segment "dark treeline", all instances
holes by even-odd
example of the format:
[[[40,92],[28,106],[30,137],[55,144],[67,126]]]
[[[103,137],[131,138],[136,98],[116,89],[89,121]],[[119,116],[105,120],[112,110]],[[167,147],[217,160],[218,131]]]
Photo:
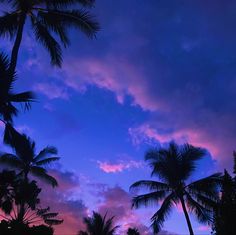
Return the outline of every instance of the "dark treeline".
[[[58,161],[57,150],[54,146],[48,146],[36,153],[36,143],[28,136],[17,131],[14,126],[14,118],[19,115],[18,103],[24,106],[25,110],[30,110],[32,103],[36,100],[34,92],[24,91],[20,93],[14,93],[15,83],[18,78],[16,70],[24,30],[32,30],[34,37],[49,53],[52,66],[61,67],[63,59],[62,48],[70,45],[68,30],[74,28],[85,34],[90,38],[94,38],[99,29],[99,24],[90,12],[91,7],[95,4],[95,0],[0,0],[0,3],[8,5],[9,11],[0,14],[0,36],[13,42],[10,56],[0,52],[0,120],[4,126],[3,143],[13,149],[10,153],[0,152],[0,159],[1,168],[0,177],[0,233],[4,235],[53,235],[54,231],[53,226],[63,223],[63,218],[56,212],[52,212],[49,205],[41,205],[40,194],[43,189],[39,187],[37,180],[42,180],[53,187],[58,187],[58,182],[48,171],[48,164]],[[148,192],[133,197],[132,208],[138,208],[142,206],[156,205],[161,201],[161,206],[151,218],[151,224],[154,234],[160,233],[165,221],[175,206],[180,203],[183,210],[190,235],[194,235],[193,227],[190,220],[189,213],[193,213],[200,223],[205,223],[212,227],[212,234],[217,235],[235,235],[236,227],[235,219],[236,215],[236,155],[235,153],[234,177],[225,170],[224,174],[216,173],[206,177],[190,183],[190,177],[196,169],[196,164],[206,153],[204,149],[187,144],[180,146],[171,142],[167,148],[158,148],[149,150],[144,157],[151,169],[151,176],[155,180],[141,180],[131,185],[130,190],[144,189]],[[113,235],[119,231],[119,226],[114,226],[114,217],[109,218],[93,211],[92,217],[84,218],[85,230],[79,231],[77,235]],[[137,228],[128,228],[127,235],[141,235]],[[29,27],[25,28],[27,23]]]

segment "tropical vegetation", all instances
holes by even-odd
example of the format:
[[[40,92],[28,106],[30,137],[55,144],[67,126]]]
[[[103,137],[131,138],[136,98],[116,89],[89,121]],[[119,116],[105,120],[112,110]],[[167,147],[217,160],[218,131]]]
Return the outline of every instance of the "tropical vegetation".
[[[20,48],[25,35],[26,30],[31,30],[31,34],[49,53],[52,66],[61,67],[63,59],[62,47],[67,48],[70,44],[69,30],[72,28],[83,33],[90,38],[95,38],[100,28],[99,24],[91,13],[91,7],[95,5],[95,0],[0,0],[0,4],[5,4],[9,10],[0,14],[0,36],[13,41],[10,56],[0,51],[0,121],[4,128],[3,143],[12,149],[12,153],[0,151],[0,233],[8,235],[54,235],[54,226],[63,222],[59,214],[50,210],[50,205],[45,207],[41,202],[41,193],[44,189],[44,184],[39,184],[38,180],[44,181],[53,187],[58,187],[57,179],[50,173],[49,166],[60,159],[57,155],[57,149],[50,145],[38,152],[36,150],[36,143],[28,136],[18,130],[15,126],[14,118],[18,116],[20,110],[19,105],[25,110],[30,110],[32,104],[35,100],[35,94],[31,91],[16,92],[16,82],[18,76],[16,71]],[[160,232],[174,207],[181,205],[185,217],[190,235],[194,235],[194,231],[189,214],[194,214],[200,223],[205,223],[212,227],[212,235],[234,235],[236,230],[236,153],[234,153],[234,176],[225,169],[224,174],[216,173],[192,182],[192,177],[197,169],[197,162],[207,154],[203,148],[193,146],[187,143],[180,146],[172,141],[169,145],[151,149],[146,153],[145,158],[151,169],[151,179],[136,181],[130,188],[131,192],[142,189],[142,193],[134,196],[131,203],[133,208],[137,209],[143,206],[160,206],[151,218],[151,225],[155,235]],[[112,217],[93,212],[91,216],[83,219],[85,229],[79,231],[77,235],[115,235],[121,231]],[[128,228],[127,235],[141,235],[137,228]]]
[[[198,220],[203,223],[211,223],[213,219],[213,211],[218,199],[218,192],[221,181],[221,174],[217,173],[190,183],[189,179],[196,169],[196,162],[206,154],[204,149],[187,144],[180,146],[173,142],[171,142],[167,148],[163,147],[149,150],[145,155],[145,159],[149,164],[151,168],[151,177],[158,177],[159,181],[155,180],[140,180],[131,185],[131,190],[136,189],[145,189],[149,192],[134,197],[133,200],[132,207],[137,208],[141,206],[157,205],[158,201],[161,205],[160,207],[152,217],[151,220],[154,233],[160,232],[165,220],[166,220],[173,209],[174,206],[181,205],[186,219],[190,235],[194,235],[194,233],[189,216],[189,212],[195,214]]]
[[[92,6],[94,2],[93,0],[39,0],[35,1],[29,0],[0,0],[3,3],[8,4],[11,10],[0,17],[0,35],[4,37],[8,37],[15,40],[12,50],[9,72],[14,73],[17,64],[18,54],[22,40],[24,29],[26,28],[26,24],[29,23],[36,40],[44,46],[49,53],[51,58],[51,64],[60,67],[62,62],[62,50],[57,38],[59,39],[64,47],[69,46],[70,42],[68,34],[68,29],[72,27],[81,31],[89,37],[94,37],[96,33],[99,29],[99,25],[89,11],[84,9]],[[82,4],[83,9],[78,8],[78,4]]]
[[[109,218],[108,219],[106,214],[103,216],[100,214],[94,211],[91,217],[85,217],[84,219],[84,223],[86,226],[86,231],[79,231],[78,235],[115,235],[115,233],[119,227],[120,226],[114,226],[113,223],[114,217]]]

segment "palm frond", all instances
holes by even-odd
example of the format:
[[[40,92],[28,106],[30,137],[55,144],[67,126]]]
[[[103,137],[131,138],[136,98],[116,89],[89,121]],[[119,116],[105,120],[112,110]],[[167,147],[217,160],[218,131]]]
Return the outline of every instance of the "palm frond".
[[[41,215],[43,219],[45,219],[54,218],[58,216],[58,213],[46,213],[42,215]]]
[[[18,13],[14,12],[12,13],[6,13],[2,16],[0,16],[0,35],[6,37],[4,36],[9,36],[11,39],[15,35],[18,27]]]
[[[33,92],[29,91],[25,92],[24,92],[16,94],[11,94],[9,100],[12,102],[28,102],[26,103],[34,101],[35,97],[35,94]]]
[[[41,216],[49,211],[50,211],[50,207],[46,207],[48,208],[37,209],[37,215],[40,216]]]
[[[36,162],[34,163],[38,166],[42,166],[47,165],[53,162],[60,160],[60,158],[58,157],[52,157],[50,158],[44,159]]]
[[[131,191],[136,189],[140,189],[157,190],[167,190],[167,191],[169,190],[169,186],[166,184],[161,182],[149,180],[140,180],[142,181],[138,181],[131,185],[130,188]]]
[[[1,77],[0,75],[0,80],[4,80],[6,79],[8,75],[8,71],[10,64],[10,62],[8,56],[2,52],[0,54],[0,71]]]
[[[132,200],[132,208],[136,208],[136,209],[140,207],[140,206],[144,206],[146,207],[150,205],[156,205],[160,200],[164,199],[167,193],[166,191],[157,191],[153,192],[141,195],[135,196]]]
[[[18,109],[10,103],[5,103],[5,105],[4,105],[0,108],[0,112],[2,115],[5,122],[12,123],[13,119],[13,116],[17,116],[18,114]]]
[[[31,173],[35,176],[39,178],[43,181],[44,181],[49,184],[53,187],[59,186],[58,185],[58,184],[57,180],[53,177],[47,174],[47,171],[43,168],[36,166],[32,166],[30,170]]]
[[[57,22],[63,26],[66,27],[73,27],[80,30],[84,33],[89,37],[93,38],[99,30],[100,28],[99,24],[95,21],[93,16],[87,11],[83,10],[66,10],[62,11],[56,10],[47,10],[48,16],[50,13],[50,16],[54,18],[55,22]]]
[[[15,81],[16,77],[16,73],[11,74],[9,73],[10,61],[7,55],[1,52],[0,55],[0,103],[8,102],[8,95],[10,91],[13,87],[13,82]]]
[[[213,217],[212,211],[205,208],[191,197],[191,195],[187,193],[186,195],[186,199],[189,210],[194,213],[197,217],[198,220],[202,223],[208,223],[212,221],[212,215]]]
[[[61,41],[65,48],[70,45],[70,41],[68,36],[67,35],[67,31],[63,24],[59,21],[57,19],[56,21],[54,16],[47,12],[41,11],[38,12],[38,17],[39,17],[41,22],[45,25],[46,25],[48,29],[52,31],[57,35],[58,35]]]
[[[152,223],[152,225],[151,225],[153,229],[154,233],[155,234],[159,233],[161,229],[163,226],[164,222],[168,217],[171,211],[173,205],[173,201],[172,201],[174,198],[175,197],[173,193],[172,193],[166,197],[161,206],[159,210],[153,215],[151,219]]]
[[[0,165],[5,165],[13,168],[20,169],[21,169],[22,165],[20,160],[17,158],[18,157],[12,154],[4,153],[6,154],[2,154],[0,157]]]
[[[217,194],[218,196],[219,187],[221,186],[222,182],[222,174],[220,173],[216,173],[214,174],[196,181],[189,184],[186,188],[186,189],[190,194],[194,194],[197,193],[214,199],[218,197]]]
[[[62,53],[60,45],[58,43],[53,37],[45,26],[39,21],[34,21],[36,22],[33,22],[34,33],[37,41],[39,41],[48,51],[50,55],[51,59],[51,64],[56,66],[61,67],[62,61]]]
[[[15,146],[16,145],[20,145],[21,143],[21,134],[9,123],[8,122],[5,126],[4,137],[4,143],[11,146],[13,149]]]
[[[34,162],[39,162],[37,161],[45,160],[43,159],[50,155],[56,155],[58,152],[56,148],[52,146],[48,146],[41,151],[40,152],[34,159]]]
[[[195,147],[191,145],[186,143],[180,147],[180,158],[181,170],[181,178],[184,180],[188,179],[188,178],[196,168],[196,161],[197,161],[203,158],[203,157],[206,153],[207,152],[203,149],[198,147]]]
[[[52,226],[53,225],[59,225],[63,223],[63,220],[57,219],[45,219],[44,222],[48,225]]]
[[[85,7],[89,7],[93,6],[93,5],[95,1],[96,0],[44,0],[42,1],[46,2],[47,5],[50,9],[50,7],[57,8],[62,8],[69,7],[73,5],[78,3]]]

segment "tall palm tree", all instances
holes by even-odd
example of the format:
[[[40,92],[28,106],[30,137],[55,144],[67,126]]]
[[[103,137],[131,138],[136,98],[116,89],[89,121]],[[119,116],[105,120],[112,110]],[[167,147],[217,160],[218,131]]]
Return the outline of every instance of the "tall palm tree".
[[[186,144],[179,146],[172,141],[167,148],[153,149],[147,152],[145,159],[149,164],[152,170],[151,175],[157,177],[162,181],[142,180],[135,183],[130,187],[131,190],[140,188],[147,189],[149,192],[145,194],[134,197],[132,206],[138,208],[142,205],[146,206],[160,202],[161,204],[160,208],[151,218],[154,233],[158,233],[161,229],[164,223],[174,206],[180,203],[182,207],[187,223],[189,229],[190,235],[194,235],[188,212],[193,212],[197,217],[200,222],[212,222],[213,209],[218,199],[218,187],[221,182],[221,174],[217,173],[190,183],[188,180],[196,168],[196,161],[200,160],[205,155],[205,151],[203,149],[192,146],[193,145]]]
[[[50,157],[57,154],[57,150],[55,147],[49,146],[45,148],[36,155],[35,142],[25,135],[18,134],[18,138],[11,146],[14,148],[15,154],[4,153],[0,155],[0,164],[2,164],[18,169],[20,173],[18,174],[26,181],[28,181],[28,175],[31,174],[50,184],[54,187],[58,185],[58,184],[55,178],[49,175],[45,167],[46,166],[51,163],[59,160],[59,157]]]
[[[13,90],[13,86],[16,79],[16,75],[15,73],[11,74],[9,72],[10,63],[7,56],[2,53],[0,53],[0,117],[3,122],[7,122],[11,123],[14,115],[15,117],[18,113],[18,109],[12,104],[15,103],[21,103],[25,104],[25,108],[28,109],[30,108],[30,104],[34,99],[34,95],[33,93],[29,91],[20,93],[14,93]]]
[[[68,35],[68,28],[72,27],[78,29],[84,33],[90,38],[94,37],[99,29],[99,25],[90,13],[86,10],[82,9],[78,9],[78,4],[82,4],[83,7],[91,7],[95,0],[16,0],[0,0],[0,2],[10,4],[12,10],[0,17],[0,35],[4,36],[8,36],[11,38],[15,38],[15,42],[12,50],[10,70],[12,74],[16,67],[18,54],[25,26],[27,21],[31,24],[36,40],[42,44],[47,49],[50,54],[52,64],[60,67],[62,62],[62,57],[61,46],[55,38],[55,36],[59,38],[64,47],[67,47],[70,43]]]
[[[114,235],[119,226],[113,226],[113,221],[114,217],[112,217],[108,219],[106,219],[106,214],[103,218],[99,213],[94,212],[93,213],[92,217],[84,218],[84,222],[86,226],[87,231],[81,231],[77,234],[80,235]]]

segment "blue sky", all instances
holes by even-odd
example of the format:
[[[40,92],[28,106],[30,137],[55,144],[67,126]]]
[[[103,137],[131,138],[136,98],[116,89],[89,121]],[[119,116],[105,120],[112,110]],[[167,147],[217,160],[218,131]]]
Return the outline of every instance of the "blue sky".
[[[19,78],[16,84],[16,90],[34,90],[37,95],[37,102],[34,103],[31,111],[20,115],[15,122],[18,129],[27,133],[37,142],[38,149],[51,144],[58,148],[61,159],[54,172],[66,187],[57,191],[58,203],[53,207],[69,217],[63,225],[71,228],[67,235],[78,230],[83,216],[89,214],[92,210],[105,211],[105,205],[117,214],[117,219],[138,225],[145,232],[149,224],[149,215],[156,208],[144,211],[123,210],[130,202],[129,187],[134,181],[149,178],[149,170],[143,160],[145,152],[148,148],[174,140],[180,144],[186,142],[205,148],[210,152],[201,163],[194,178],[202,177],[224,168],[232,169],[232,153],[235,148],[236,126],[235,121],[236,107],[235,103],[236,93],[235,63],[236,47],[235,15],[236,3],[232,0],[184,1],[170,0],[122,0],[118,1],[98,0],[92,11],[100,23],[102,28],[95,40],[89,40],[81,34],[70,30],[71,47],[64,51],[64,61],[62,69],[57,69],[50,66],[48,54],[36,43],[29,30],[25,31],[17,70]],[[187,234],[187,228],[182,212],[178,210],[165,224],[164,230],[179,234]],[[206,229],[192,218],[196,234],[211,234]],[[0,49],[9,52],[12,44],[5,38],[0,45]],[[117,207],[119,195],[123,198],[123,204]],[[71,206],[72,202],[76,204],[73,211]],[[64,203],[62,208],[59,202]]]

